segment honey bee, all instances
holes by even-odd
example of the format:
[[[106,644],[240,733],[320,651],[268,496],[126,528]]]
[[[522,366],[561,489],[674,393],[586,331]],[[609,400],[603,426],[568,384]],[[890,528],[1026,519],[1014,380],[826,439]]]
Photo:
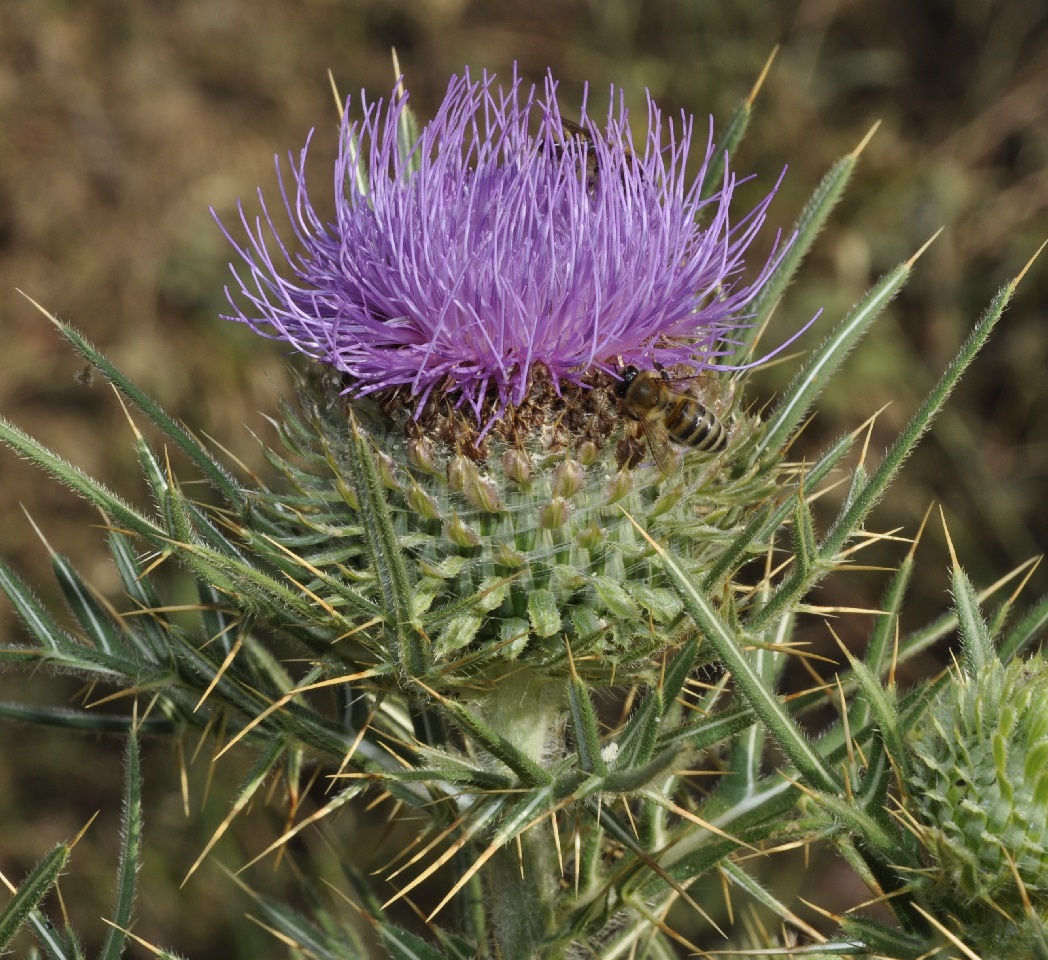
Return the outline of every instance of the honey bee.
[[[639,423],[646,436],[653,458],[664,474],[672,473],[673,454],[668,441],[703,452],[716,453],[727,446],[728,431],[718,417],[695,397],[674,389],[673,383],[664,370],[640,370],[632,365],[621,370],[621,381],[615,386],[615,392],[626,415]]]
[[[567,119],[561,118],[560,122],[562,133],[554,147],[554,152],[558,159],[563,156],[565,145],[570,141],[574,141],[579,145],[580,153],[583,145],[585,146],[585,171],[587,184],[590,189],[594,188],[598,181],[600,173],[600,162],[595,137],[598,136],[580,124]],[[627,162],[633,162],[633,155],[631,150],[624,144],[619,147]]]

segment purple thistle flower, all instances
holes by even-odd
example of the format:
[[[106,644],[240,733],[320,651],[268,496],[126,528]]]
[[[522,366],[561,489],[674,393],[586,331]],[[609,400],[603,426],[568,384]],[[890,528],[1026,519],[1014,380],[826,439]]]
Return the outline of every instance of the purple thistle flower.
[[[590,381],[596,371],[614,374],[624,364],[646,369],[683,363],[694,369],[739,369],[717,361],[734,352],[733,334],[746,325],[746,312],[785,250],[776,237],[775,249],[752,283],[740,282],[744,253],[762,225],[775,189],[734,224],[728,210],[737,181],[726,169],[720,190],[704,200],[699,192],[715,148],[710,131],[700,172],[689,183],[684,173],[692,142],[693,119],[682,114],[679,126],[666,121],[649,97],[647,135],[639,151],[633,141],[622,96],[612,89],[605,121],[581,120],[588,136],[566,135],[556,100],[556,81],[547,76],[542,96],[515,76],[507,90],[486,75],[477,83],[466,73],[452,79],[437,114],[410,147],[402,139],[408,96],[398,82],[388,103],[363,101],[363,119],[351,121],[347,102],[335,172],[335,221],[324,224],[308,198],[305,181],[306,146],[291,166],[295,189],[293,201],[280,177],[281,189],[302,252],[294,253],[281,241],[263,204],[263,215],[276,244],[267,244],[262,218],[251,225],[239,207],[250,242],[243,247],[227,235],[247,267],[246,276],[230,266],[251,309],[240,308],[226,289],[234,311],[230,317],[348,375],[354,395],[407,386],[420,409],[438,386],[492,422],[507,406],[522,404],[535,368],[544,367],[553,383]]]

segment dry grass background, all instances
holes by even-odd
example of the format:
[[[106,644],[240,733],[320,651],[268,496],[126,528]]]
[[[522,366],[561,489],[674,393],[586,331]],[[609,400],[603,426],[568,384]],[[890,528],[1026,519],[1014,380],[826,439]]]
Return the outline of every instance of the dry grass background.
[[[726,119],[777,42],[783,44],[735,167],[771,178],[787,162],[790,174],[772,209],[772,221],[787,228],[827,167],[881,120],[847,198],[778,314],[782,331],[824,306],[828,326],[877,278],[944,226],[908,287],[824,403],[809,442],[852,427],[888,402],[870,449],[875,457],[910,413],[993,292],[1022,265],[1048,233],[1048,18],[1041,0],[815,0],[707,2],[700,0],[475,0],[152,0],[6,0],[0,12],[0,412],[129,497],[142,499],[127,424],[110,389],[78,382],[81,365],[16,287],[79,328],[171,411],[256,467],[262,461],[245,425],[268,437],[264,417],[285,385],[284,358],[276,346],[218,319],[229,254],[207,208],[230,218],[237,196],[250,204],[257,184],[276,197],[272,155],[298,150],[313,126],[314,198],[327,191],[336,120],[328,69],[344,95],[362,88],[384,95],[393,83],[389,49],[396,46],[418,113],[426,117],[463,64],[507,74],[514,60],[531,79],[553,67],[565,106],[576,102],[585,79],[598,95],[613,81],[638,105],[647,86],[663,107]],[[942,503],[962,558],[980,585],[1042,549],[1048,530],[1047,260],[1028,277],[993,341],[876,519],[911,535],[929,503]],[[70,837],[95,809],[104,811],[77,851],[62,891],[88,940],[103,936],[118,825],[119,744],[0,726],[0,871],[16,879],[56,841]],[[174,751],[165,744],[147,744],[147,842],[138,933],[196,958],[283,956],[283,948],[242,918],[248,902],[215,868],[206,868],[178,895],[176,885],[226,808],[230,787],[216,783],[206,797],[203,761],[191,770],[194,814],[184,819]],[[50,597],[48,558],[24,514],[103,591],[116,589],[92,512],[6,451],[0,451],[0,553]],[[929,534],[911,627],[945,602],[946,556],[941,533]],[[0,695],[56,700],[76,689],[41,676],[0,675]],[[227,860],[239,863],[280,829],[276,812],[263,815],[226,845]],[[839,578],[833,601],[860,606],[877,598],[879,578]],[[293,887],[293,878],[264,868],[250,875],[256,886]],[[0,641],[18,630],[5,604],[0,607]],[[866,625],[858,617],[837,627],[846,636],[861,636]],[[335,875],[334,854],[311,849]]]

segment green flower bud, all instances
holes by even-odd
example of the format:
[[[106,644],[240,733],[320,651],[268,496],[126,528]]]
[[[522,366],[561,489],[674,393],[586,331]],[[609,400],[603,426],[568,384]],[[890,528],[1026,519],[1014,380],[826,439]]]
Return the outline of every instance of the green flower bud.
[[[1027,914],[1020,882],[1035,912],[1048,918],[1048,664],[1042,656],[1003,665],[995,660],[976,677],[959,676],[940,694],[913,746],[912,774],[908,786],[927,856],[937,871],[932,897],[955,914],[974,918],[986,912],[987,931],[999,929],[1001,911],[1018,920]],[[977,930],[969,934],[972,945],[991,942]],[[1004,956],[992,950],[982,955]]]

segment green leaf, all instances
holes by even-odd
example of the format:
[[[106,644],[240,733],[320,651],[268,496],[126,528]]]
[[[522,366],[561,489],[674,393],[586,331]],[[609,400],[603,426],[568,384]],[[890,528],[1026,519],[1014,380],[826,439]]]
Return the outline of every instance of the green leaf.
[[[102,653],[127,655],[127,649],[121,629],[83,581],[68,559],[52,552],[52,566],[57,580],[73,613],[90,640]]]
[[[776,453],[784,447],[842,362],[866,333],[874,321],[909,278],[913,264],[920,251],[915,257],[901,264],[875,284],[860,302],[835,329],[808,357],[770,416],[766,430],[754,447],[754,458]]]
[[[875,727],[884,743],[884,747],[897,764],[905,768],[909,751],[906,747],[903,734],[899,724],[899,711],[894,693],[884,689],[873,672],[864,664],[849,656],[849,661],[860,693],[856,701],[856,706],[861,705],[861,713],[872,717]],[[864,721],[858,729],[866,727]],[[860,713],[858,709],[852,713]]]
[[[125,930],[131,929],[136,885],[136,876],[139,867],[142,835],[141,776],[136,733],[132,732],[128,740],[124,785],[122,839],[118,871],[115,903],[112,921],[99,960],[119,960],[128,939]]]
[[[737,106],[716,146],[716,150],[704,175],[700,195],[701,199],[708,199],[722,184],[726,157],[732,156],[736,148],[741,142],[748,127],[753,111],[753,106],[759,91],[775,57],[776,49],[769,57],[749,94]]]
[[[905,460],[929,427],[934,417],[943,406],[962,375],[985,343],[1015,291],[1025,270],[1002,288],[988,307],[967,339],[932,391],[895,441],[861,492],[834,523],[820,548],[822,558],[831,560],[860,526],[893,480]]]
[[[576,750],[579,756],[580,766],[583,771],[603,776],[607,773],[607,768],[600,751],[598,721],[585,683],[577,677],[572,677],[569,682],[568,693],[569,709]]]
[[[166,546],[166,532],[114,494],[103,485],[4,419],[0,417],[0,439],[14,450],[69,487],[86,500],[98,507],[108,516],[127,529],[142,536],[155,546],[161,547]]]
[[[379,924],[379,930],[380,934],[393,960],[447,960],[447,955],[441,952],[417,936],[403,929],[387,924]]]
[[[97,734],[108,733],[127,733],[131,728],[134,720],[129,716],[103,713],[96,711],[79,711],[60,707],[29,706],[19,703],[0,702],[0,715],[20,722],[31,723],[66,730],[75,730]],[[137,729],[147,735],[170,735],[176,732],[176,725],[168,718],[155,716],[139,722]]]
[[[1002,662],[1006,663],[1019,654],[1038,637],[1042,634],[1048,622],[1048,595],[1044,595],[1005,636],[1000,646],[999,653]]]
[[[352,412],[350,416],[350,451],[345,460],[335,466],[341,468],[356,495],[372,570],[381,593],[389,655],[410,677],[421,677],[427,672],[430,657],[422,636],[412,623],[413,585],[403,553],[397,539],[384,488],[372,452],[370,440],[362,433]]]
[[[722,553],[716,563],[706,574],[702,586],[708,591],[750,557],[754,550],[765,550],[768,542],[780,528],[791,510],[794,499],[803,496],[803,490],[798,488],[791,496],[775,507],[769,502],[759,510]],[[824,480],[853,445],[854,438],[851,434],[839,438],[825,450],[818,460],[805,474],[805,483],[808,489],[813,489]]]
[[[985,621],[982,616],[975,589],[961,567],[955,561],[951,573],[951,581],[954,600],[954,608],[958,620],[964,670],[970,679],[976,679],[982,672],[996,657],[991,638]]]
[[[546,784],[552,781],[551,775],[527,755],[493,730],[483,721],[463,705],[455,701],[441,700],[440,705],[451,721],[480,746],[518,775],[525,784]]]
[[[70,846],[61,843],[37,864],[19,887],[11,900],[0,913],[0,951],[5,950],[42,900],[57,882],[70,854]]]
[[[43,649],[56,653],[77,650],[80,645],[53,620],[48,610],[34,595],[26,584],[4,561],[0,558],[0,588],[10,600],[18,617]]]
[[[872,130],[854,150],[837,161],[826,174],[795,223],[792,242],[750,308],[754,316],[748,331],[743,331],[736,355],[742,362],[747,358],[753,338],[762,330],[768,317],[799,268],[833,209],[839,201],[854,170],[859,156],[873,131]]]
[[[223,465],[208,453],[183,425],[170,418],[156,402],[143,392],[102,354],[75,328],[46,312],[39,304],[35,304],[51,321],[80,354],[111,382],[136,406],[180,449],[187,455],[211,486],[218,490],[233,506],[242,507],[244,503],[244,496],[238,485]]]
[[[815,750],[804,734],[788,714],[773,690],[766,686],[739,642],[717,615],[707,599],[665,549],[653,543],[659,559],[689,613],[717,652],[726,668],[731,671],[735,683],[746,700],[777,740],[782,749],[810,783],[820,789],[833,792],[840,790],[841,786],[836,776]]]

